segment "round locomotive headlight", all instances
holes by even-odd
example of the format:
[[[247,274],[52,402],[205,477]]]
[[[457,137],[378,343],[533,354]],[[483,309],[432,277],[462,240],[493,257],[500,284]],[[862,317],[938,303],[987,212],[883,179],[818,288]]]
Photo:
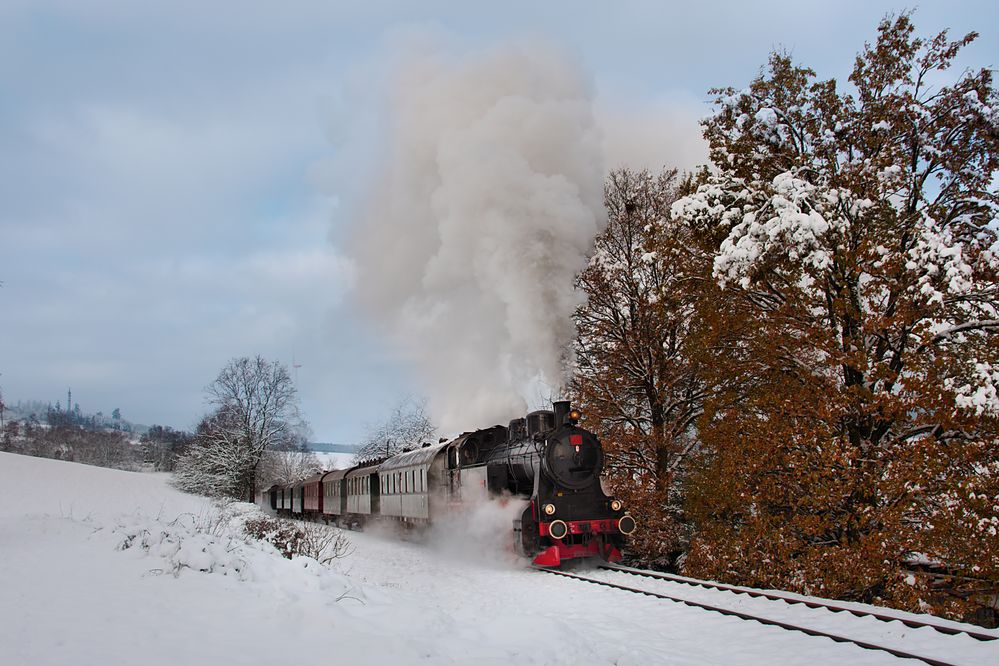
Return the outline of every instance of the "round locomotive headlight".
[[[549,504],[543,505],[543,510],[546,515],[551,515],[555,514],[556,508],[554,504]]]
[[[637,526],[635,520],[630,515],[626,514],[618,521],[618,528],[622,534],[629,535],[634,532]]]
[[[564,538],[568,533],[568,527],[564,521],[560,520],[556,520],[549,524],[548,529],[550,536],[556,539]]]
[[[610,502],[610,508],[614,511],[620,511],[623,507],[623,501],[615,499]]]

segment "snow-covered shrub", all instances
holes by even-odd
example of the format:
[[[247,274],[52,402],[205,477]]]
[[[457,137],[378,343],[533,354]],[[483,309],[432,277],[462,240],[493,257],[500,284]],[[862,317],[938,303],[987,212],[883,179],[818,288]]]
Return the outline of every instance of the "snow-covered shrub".
[[[213,509],[198,514],[186,513],[169,520],[136,514],[119,517],[109,531],[116,537],[115,548],[159,561],[149,572],[155,574],[184,575],[186,571],[225,575],[244,581],[270,585],[284,593],[296,595],[298,590],[317,588],[326,592],[332,604],[347,598],[363,602],[366,595],[348,579],[328,566],[333,560],[346,554],[349,544],[339,531],[319,524],[304,524],[288,520],[275,520],[262,515],[257,507],[247,503],[214,504]]]
[[[245,521],[244,526],[245,533],[252,538],[271,544],[283,556],[290,559],[300,551],[300,547],[305,535],[299,525],[290,521],[276,519],[264,516]]]
[[[316,523],[306,523],[301,527],[304,537],[301,542],[298,554],[303,556],[310,557],[325,565],[329,565],[336,559],[342,558],[351,552],[350,543],[341,530],[331,527]]]
[[[207,525],[192,514],[184,514],[168,522],[139,515],[120,519],[113,531],[119,538],[117,546],[119,550],[138,549],[150,557],[161,558],[165,565],[158,571],[178,576],[184,568],[200,572],[233,575],[242,580],[248,578],[247,542],[224,535],[201,530]],[[221,521],[213,521],[211,525],[219,525]]]
[[[243,527],[245,534],[253,538],[273,545],[278,552],[288,559],[298,556],[309,557],[324,565],[328,565],[349,553],[350,543],[339,529],[316,523],[305,523],[261,516],[247,520]]]

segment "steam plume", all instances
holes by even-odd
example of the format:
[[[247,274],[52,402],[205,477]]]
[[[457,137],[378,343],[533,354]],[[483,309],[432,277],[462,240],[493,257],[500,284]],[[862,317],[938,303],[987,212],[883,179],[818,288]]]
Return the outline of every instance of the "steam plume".
[[[424,381],[431,409],[444,431],[502,422],[525,411],[525,395],[537,390],[537,382],[561,386],[569,347],[574,336],[571,314],[581,297],[573,290],[573,278],[584,266],[593,238],[603,225],[601,139],[594,122],[591,91],[585,76],[565,57],[535,45],[522,45],[455,62],[440,55],[412,55],[398,68],[391,87],[388,117],[388,147],[358,221],[353,247],[358,269],[358,296],[395,343],[413,360]]]

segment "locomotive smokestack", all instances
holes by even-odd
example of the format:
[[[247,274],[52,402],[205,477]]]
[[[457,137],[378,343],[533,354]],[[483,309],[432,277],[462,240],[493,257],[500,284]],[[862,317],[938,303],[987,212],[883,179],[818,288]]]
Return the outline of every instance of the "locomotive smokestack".
[[[556,428],[560,427],[566,424],[567,417],[570,411],[570,401],[564,400],[566,401],[559,401],[553,402],[554,413],[555,417],[555,424]]]

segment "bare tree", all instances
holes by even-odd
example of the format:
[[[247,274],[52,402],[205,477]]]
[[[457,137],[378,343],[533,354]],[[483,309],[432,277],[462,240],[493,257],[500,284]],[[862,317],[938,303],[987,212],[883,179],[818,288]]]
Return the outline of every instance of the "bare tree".
[[[206,388],[210,404],[215,406],[214,412],[202,420],[190,451],[178,462],[175,483],[184,490],[253,500],[258,470],[265,452],[295,441],[302,427],[297,405],[297,393],[287,369],[278,362],[270,362],[258,356],[252,359],[247,357],[233,359],[223,368],[214,382]]]
[[[312,475],[323,468],[316,454],[303,442],[296,446],[291,444],[281,445],[270,451],[265,452],[258,471],[257,477],[258,485],[262,488],[273,483],[288,484]]]
[[[420,446],[424,442],[435,440],[437,429],[428,415],[425,399],[415,399],[409,396],[396,403],[384,421],[369,427],[360,449],[355,457],[355,463],[389,456],[408,448]]]
[[[171,472],[175,470],[177,459],[186,452],[191,443],[192,435],[187,432],[174,430],[168,426],[152,425],[141,438],[142,449],[146,461],[154,464],[157,471]]]

